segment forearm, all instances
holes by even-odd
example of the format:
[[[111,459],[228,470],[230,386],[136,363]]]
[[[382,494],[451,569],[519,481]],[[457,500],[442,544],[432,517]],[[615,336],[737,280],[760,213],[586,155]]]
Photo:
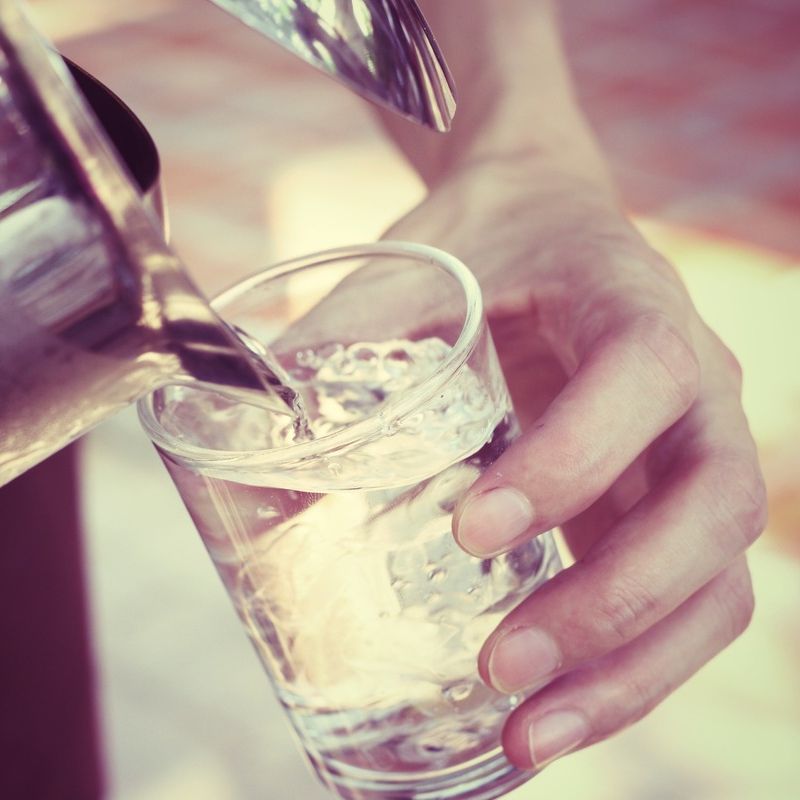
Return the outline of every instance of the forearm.
[[[455,171],[486,161],[511,163],[516,172],[532,174],[554,168],[573,173],[611,193],[604,163],[574,97],[560,42],[555,13],[549,0],[426,0],[420,4],[453,73],[458,93],[458,107],[452,130],[444,135],[427,131],[388,114],[381,114],[385,128],[429,186],[437,183]]]

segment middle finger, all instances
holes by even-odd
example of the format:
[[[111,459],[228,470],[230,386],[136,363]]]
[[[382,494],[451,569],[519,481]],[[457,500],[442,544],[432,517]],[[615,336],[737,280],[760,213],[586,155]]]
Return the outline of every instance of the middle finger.
[[[478,661],[483,679],[500,691],[512,692],[543,684],[580,663],[603,655],[630,641],[670,613],[732,561],[755,539],[763,526],[763,504],[758,500],[760,483],[754,456],[749,452],[730,451],[720,447],[675,463],[670,473],[574,565],[550,581],[508,615],[484,646]],[[732,420],[716,421],[731,436]],[[745,425],[742,415],[737,424]]]

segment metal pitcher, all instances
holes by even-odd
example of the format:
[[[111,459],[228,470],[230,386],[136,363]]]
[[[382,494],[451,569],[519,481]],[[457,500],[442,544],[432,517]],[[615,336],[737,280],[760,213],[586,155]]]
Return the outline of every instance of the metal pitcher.
[[[143,205],[129,174],[101,130],[60,57],[43,40],[26,17],[18,0],[0,0],[0,486],[141,396],[166,383],[195,382],[260,391],[267,402],[286,407],[268,374],[212,311],[164,240],[157,215]],[[449,76],[415,3],[410,0],[285,0],[214,0],[244,20],[364,94],[423,123],[441,129],[448,127],[454,104]]]

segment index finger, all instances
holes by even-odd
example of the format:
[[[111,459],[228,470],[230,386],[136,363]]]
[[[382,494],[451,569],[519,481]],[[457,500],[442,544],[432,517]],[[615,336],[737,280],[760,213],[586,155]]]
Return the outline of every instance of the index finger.
[[[523,435],[479,478],[459,504],[454,517],[454,533],[461,546],[474,555],[486,557],[498,554],[529,536],[550,529],[586,509],[605,492],[646,447],[686,412],[697,396],[700,370],[693,349],[665,314],[645,312],[623,323],[610,323],[585,356],[577,371],[529,432]]]

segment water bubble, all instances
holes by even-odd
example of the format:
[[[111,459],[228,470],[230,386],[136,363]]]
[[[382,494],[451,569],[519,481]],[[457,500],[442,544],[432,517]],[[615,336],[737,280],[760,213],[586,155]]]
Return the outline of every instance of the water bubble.
[[[328,343],[319,348],[316,355],[320,363],[324,361],[332,360],[344,352],[344,346],[339,343]]]
[[[444,581],[447,575],[447,570],[442,567],[437,566],[429,569],[427,576],[429,581],[437,583]]]
[[[462,702],[468,698],[472,692],[473,688],[473,684],[468,682],[461,682],[448,687],[444,688],[442,694],[447,701],[453,703],[458,703]]]
[[[409,343],[406,347],[396,347],[385,354],[384,359],[409,364],[414,360],[411,352],[413,343]]]
[[[340,377],[346,377],[353,376],[356,371],[358,364],[351,356],[349,353],[344,353],[338,363],[337,370]]]
[[[295,362],[298,366],[316,369],[321,362],[314,350],[309,348],[309,349],[302,350],[297,352],[295,358]]]
[[[256,513],[259,520],[271,520],[281,516],[281,512],[273,506],[258,506]]]
[[[407,350],[396,348],[383,356],[382,365],[387,374],[392,378],[400,378],[406,376],[413,361],[411,353]]]
[[[358,344],[351,345],[348,351],[352,358],[357,361],[366,362],[373,365],[378,359],[378,355],[372,347],[362,343],[356,343]]]

